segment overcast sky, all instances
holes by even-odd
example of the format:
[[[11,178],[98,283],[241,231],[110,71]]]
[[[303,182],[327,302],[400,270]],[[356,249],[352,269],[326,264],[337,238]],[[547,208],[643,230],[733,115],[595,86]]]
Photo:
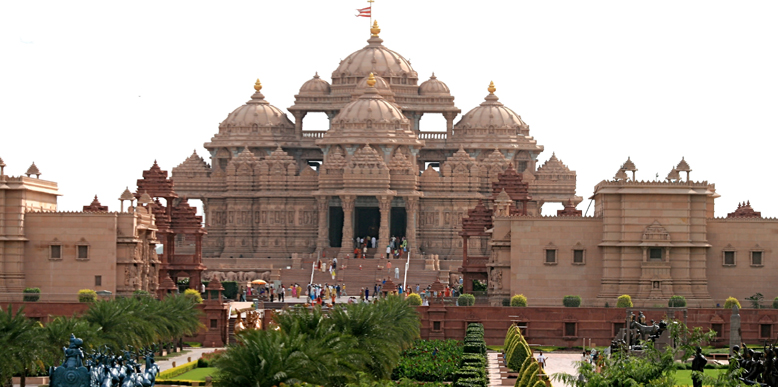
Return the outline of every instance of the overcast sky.
[[[518,113],[530,126],[530,133],[544,148],[538,166],[555,154],[578,175],[578,194],[586,199],[578,208],[585,210],[596,183],[612,177],[629,155],[638,167],[637,179],[663,179],[684,156],[692,168],[691,178],[717,184],[716,216],[725,216],[746,199],[765,216],[778,216],[775,194],[778,183],[771,175],[778,143],[776,111],[778,104],[778,2],[656,1],[648,2],[604,1],[428,1],[376,0],[374,7],[384,45],[409,59],[423,82],[432,72],[449,86],[463,114],[483,101],[489,81],[494,81],[500,101]],[[202,144],[209,140],[227,114],[249,100],[256,77],[261,79],[266,100],[283,109],[291,106],[301,85],[317,71],[327,81],[341,59],[366,45],[369,20],[353,17],[366,1],[251,1],[243,2],[123,1],[0,1],[0,152],[8,175],[21,175],[34,160],[46,179],[60,183],[60,210],[79,210],[97,194],[104,205],[118,210],[118,197],[127,185],[134,191],[135,182],[155,159],[168,171],[196,150],[209,161]],[[445,120],[429,114],[422,119],[421,130],[445,130]],[[325,129],[324,115],[308,115],[306,129]]]

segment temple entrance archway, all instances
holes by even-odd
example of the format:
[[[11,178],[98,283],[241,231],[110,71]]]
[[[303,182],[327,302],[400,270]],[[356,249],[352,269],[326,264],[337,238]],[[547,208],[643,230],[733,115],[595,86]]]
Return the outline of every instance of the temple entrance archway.
[[[343,237],[342,232],[344,220],[344,213],[342,207],[329,207],[329,239],[330,247],[341,247]]]
[[[355,236],[364,237],[369,236],[378,238],[381,218],[379,208],[371,207],[355,207],[355,213],[354,234]]]
[[[400,238],[406,236],[406,209],[403,207],[393,207],[391,210],[390,223],[390,237],[393,236]]]

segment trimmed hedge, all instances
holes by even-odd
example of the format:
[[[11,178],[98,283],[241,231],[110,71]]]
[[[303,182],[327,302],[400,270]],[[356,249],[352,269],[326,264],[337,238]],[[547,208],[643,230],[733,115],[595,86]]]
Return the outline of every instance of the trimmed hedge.
[[[158,377],[157,384],[161,381],[158,379],[171,379],[181,375],[196,368],[197,368],[198,361],[192,361],[170,369],[160,372],[157,377]]]
[[[681,296],[674,295],[673,297],[672,295],[668,302],[668,307],[685,307],[687,304],[685,297]]]
[[[633,307],[633,304],[631,300],[631,296],[627,295],[623,295],[618,297],[616,307],[619,308],[628,308]]]
[[[223,296],[230,300],[234,300],[238,294],[239,287],[237,281],[225,281],[221,283],[223,288],[224,288],[223,292]]]
[[[78,291],[78,301],[83,303],[94,302],[97,300],[97,294],[94,290],[88,289],[83,289]]]
[[[566,307],[579,307],[581,303],[582,300],[580,296],[574,295],[568,295],[563,297],[563,305]]]
[[[742,309],[741,305],[737,299],[733,297],[730,297],[725,300],[724,307],[726,309],[730,309],[733,307],[731,306],[737,305],[739,309]]]
[[[515,307],[526,307],[527,305],[527,298],[522,294],[518,294],[520,295],[515,295],[511,298],[510,305],[510,306]]]
[[[470,294],[463,294],[458,297],[457,304],[459,306],[473,306],[475,303],[475,299],[474,295]]]
[[[453,385],[455,387],[487,387],[487,380],[484,378],[463,378],[456,381]]]
[[[421,306],[422,304],[422,300],[419,294],[414,293],[409,295],[408,295],[407,299],[410,305],[415,306]]]
[[[536,362],[532,362],[524,371],[521,375],[521,377],[518,381],[516,385],[518,387],[529,387],[535,384],[534,382],[537,378],[538,371],[540,366]]]
[[[473,367],[485,367],[487,363],[485,358],[481,355],[475,354],[464,354],[460,361],[460,367],[464,367],[468,366]]]
[[[24,289],[23,294],[24,292],[23,301],[26,302],[37,302],[40,298],[41,289],[36,287],[37,288],[28,288]]]
[[[778,309],[778,297],[776,297],[773,302],[773,304],[772,304],[774,309]]]

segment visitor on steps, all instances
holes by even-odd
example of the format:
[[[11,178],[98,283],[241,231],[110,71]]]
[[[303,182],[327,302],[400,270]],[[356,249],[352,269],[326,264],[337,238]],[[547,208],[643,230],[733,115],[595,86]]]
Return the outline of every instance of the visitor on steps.
[[[372,237],[371,240],[372,248],[376,249],[376,243],[377,241],[375,237]]]
[[[390,259],[391,255],[392,249],[391,245],[388,245],[386,249],[386,259]]]

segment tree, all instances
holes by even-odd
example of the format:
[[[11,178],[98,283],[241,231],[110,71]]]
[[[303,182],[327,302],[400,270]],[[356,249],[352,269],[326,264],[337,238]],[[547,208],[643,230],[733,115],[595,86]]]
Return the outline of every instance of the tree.
[[[520,295],[515,295],[511,298],[510,305],[513,307],[526,307],[527,305],[527,298],[522,294],[518,294]]]
[[[631,300],[631,296],[627,295],[623,295],[618,297],[616,307],[621,308],[628,308],[633,307],[633,304]]]
[[[17,373],[21,375],[21,387],[25,386],[26,377],[28,373],[44,369],[44,365],[40,360],[44,344],[39,333],[41,326],[38,322],[26,318],[21,307],[15,315],[10,304],[5,311],[0,308],[0,346],[4,352],[0,359],[0,376],[3,385],[10,385],[12,376]]]
[[[724,305],[724,309],[731,309],[733,306],[737,306],[739,309],[742,308],[741,305],[737,299],[733,297],[728,297],[725,301]]]

